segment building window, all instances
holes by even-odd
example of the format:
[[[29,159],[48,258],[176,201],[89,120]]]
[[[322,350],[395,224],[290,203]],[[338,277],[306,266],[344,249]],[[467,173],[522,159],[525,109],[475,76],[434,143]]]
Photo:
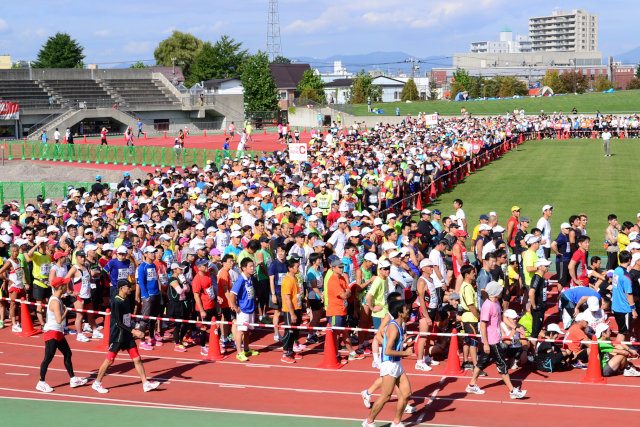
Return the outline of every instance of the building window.
[[[400,99],[400,92],[396,91],[394,91],[394,100],[396,100]]]
[[[279,94],[279,100],[287,100],[287,92],[285,91],[280,91]]]

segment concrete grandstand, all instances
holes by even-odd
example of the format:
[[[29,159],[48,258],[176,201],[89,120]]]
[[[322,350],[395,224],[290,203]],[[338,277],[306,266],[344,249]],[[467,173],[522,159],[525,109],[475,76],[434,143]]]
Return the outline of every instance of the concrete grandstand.
[[[38,139],[45,129],[51,135],[56,127],[63,133],[68,127],[75,135],[90,135],[98,133],[103,126],[111,133],[123,133],[128,126],[133,126],[137,132],[137,118],[142,119],[144,132],[153,133],[176,130],[186,127],[197,130],[212,130],[224,128],[232,121],[241,123],[244,118],[243,95],[215,95],[204,92],[204,100],[194,91],[182,93],[162,74],[149,69],[15,69],[0,71],[0,102],[18,102],[20,109],[20,120],[0,120],[0,127],[3,137]]]

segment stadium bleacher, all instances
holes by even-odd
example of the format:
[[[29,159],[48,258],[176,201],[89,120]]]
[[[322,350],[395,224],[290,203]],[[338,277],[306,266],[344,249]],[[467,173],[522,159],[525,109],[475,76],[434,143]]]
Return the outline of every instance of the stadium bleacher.
[[[95,103],[107,105],[114,102],[114,100],[107,91],[94,80],[87,79],[85,80],[46,80],[42,81],[43,85],[51,90],[55,94],[54,98],[62,99],[68,102],[84,102],[90,105]]]
[[[0,80],[0,100],[4,101],[17,102],[22,106],[20,107],[28,106],[34,108],[50,108],[49,95],[44,89],[40,87],[36,81],[30,80]],[[53,102],[54,106],[59,107],[59,104],[54,100]]]
[[[156,81],[148,79],[120,79],[118,80],[106,80],[102,81],[103,85],[120,98],[120,103],[125,106],[158,105],[180,105],[179,100],[165,89],[162,88],[162,84]]]

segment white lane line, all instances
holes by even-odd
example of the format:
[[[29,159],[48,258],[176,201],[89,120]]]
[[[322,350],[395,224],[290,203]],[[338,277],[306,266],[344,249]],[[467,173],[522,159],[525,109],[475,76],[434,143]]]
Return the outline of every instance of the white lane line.
[[[23,376],[27,376],[30,374],[22,373],[14,373],[9,372],[5,373],[6,375]]]
[[[536,402],[490,400],[472,399],[467,397],[462,399],[458,398],[419,396],[412,395],[409,399],[418,400],[439,400],[472,403],[486,403],[525,405],[531,405],[553,407],[563,407],[602,410],[617,411],[640,412],[640,408],[627,408],[596,406],[567,404]],[[313,392],[340,395],[360,396],[360,392],[325,390],[303,389],[283,387],[273,387],[258,385],[248,385],[246,384],[241,387],[264,390],[273,390],[295,392]],[[171,382],[176,382],[192,384],[198,384],[215,385],[221,387],[238,388],[237,384],[222,383],[171,378]],[[110,374],[111,376],[129,378],[140,378],[136,375]],[[34,367],[22,365],[10,365],[14,367],[20,367],[30,369],[39,369],[39,367]],[[168,383],[169,379],[157,377],[153,380],[164,381]],[[87,371],[75,371],[82,373],[95,374],[95,372]],[[49,370],[60,371],[67,371],[64,369],[49,368]],[[9,389],[0,388],[0,390],[6,390],[13,391]],[[183,405],[174,405],[178,407]]]
[[[249,363],[251,364],[247,364],[244,366],[255,368],[268,368],[272,367],[272,365],[260,364],[253,364]]]
[[[229,384],[220,384],[219,387],[224,388],[234,388],[243,389],[247,387],[243,385]]]

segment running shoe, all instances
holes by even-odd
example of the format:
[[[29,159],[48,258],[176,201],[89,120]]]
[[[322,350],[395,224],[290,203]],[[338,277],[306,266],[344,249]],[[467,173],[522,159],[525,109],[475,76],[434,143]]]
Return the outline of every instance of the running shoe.
[[[365,358],[364,354],[360,353],[359,354],[357,350],[356,352],[349,353],[348,360],[351,361],[356,360],[360,360]]]
[[[373,422],[369,422],[368,419],[365,419],[362,423],[362,427],[376,427],[376,424]]]
[[[405,427],[405,424],[401,422],[397,423],[393,422],[389,425],[392,427]]]
[[[282,362],[291,364],[296,363],[294,357],[287,355],[283,355],[281,359]]]
[[[481,377],[485,377],[489,375],[485,372],[486,371],[481,370],[479,375],[477,376]]]
[[[154,349],[154,347],[147,342],[145,341],[146,342],[142,342],[139,346],[139,348],[145,350],[149,351]]]
[[[17,323],[12,326],[12,332],[17,333],[23,332],[22,331],[21,324]]]
[[[521,390],[520,387],[514,387],[512,391],[509,394],[510,398],[513,399],[523,399],[525,396],[527,392],[526,390]]]
[[[157,331],[154,336],[155,340],[161,342],[162,342],[163,338],[162,334],[161,336]]]
[[[154,346],[158,347],[163,346],[163,344],[162,340],[153,340],[153,342]]]
[[[75,376],[70,379],[70,386],[71,388],[75,388],[86,384],[88,381],[88,379],[87,378],[75,377]]]
[[[409,404],[407,404],[404,411],[405,414],[412,414],[416,411],[416,407],[413,406]]]
[[[249,350],[245,350],[244,353],[246,356],[250,357],[254,356],[258,356],[259,354],[260,353],[256,350],[250,349]]]
[[[370,348],[366,347],[364,347],[363,351],[365,355],[369,355],[373,353],[372,352]]]
[[[275,342],[277,342],[282,341],[282,337],[279,335],[281,334],[275,333],[273,338]]]
[[[431,366],[437,366],[441,363],[440,362],[435,360],[429,356],[428,355],[423,358],[426,363]]]
[[[380,366],[379,361],[375,360],[372,363],[372,368],[379,369],[380,369]]]
[[[296,353],[302,352],[303,350],[298,344],[294,344],[293,347],[293,351]]]
[[[165,331],[163,337],[164,338],[171,338],[173,335],[173,333],[169,331]]]
[[[474,368],[474,366],[472,362],[466,361],[468,362],[464,362],[461,367],[464,370],[473,370]]]
[[[103,337],[103,333],[96,329],[94,329],[92,334],[92,338],[95,339],[102,339]]]
[[[79,333],[81,334],[77,334],[76,339],[77,341],[84,342],[88,342],[91,340],[85,336],[84,333]]]
[[[202,356],[208,356],[208,348],[204,346],[202,346],[200,352]]]
[[[174,346],[174,351],[181,352],[185,352],[187,351],[184,345],[180,344],[178,344]]]
[[[50,393],[54,391],[54,389],[45,382],[44,381],[40,381],[37,383],[36,390],[46,393]]]
[[[102,384],[102,383],[97,382],[93,382],[92,386],[92,390],[93,389],[101,394],[108,393],[109,390],[103,387]]]
[[[579,361],[578,361],[571,366],[576,369],[587,369],[588,365],[586,364],[584,364]]]
[[[630,365],[624,371],[623,375],[626,377],[636,377],[640,376],[640,371],[639,371],[634,367]]]
[[[470,386],[472,385],[468,385],[466,388],[466,392],[470,394],[485,394],[485,391],[480,389],[477,385]]]
[[[157,388],[160,384],[158,381],[148,381],[143,384],[143,390],[144,392],[148,392]]]
[[[195,340],[191,337],[190,338],[189,336],[184,338],[184,342],[190,345],[191,345],[195,344]]]
[[[312,336],[307,338],[306,344],[309,345],[315,344],[319,343],[319,340],[317,336],[316,335],[312,335]]]
[[[368,390],[364,390],[360,392],[363,402],[364,406],[368,409],[370,409],[372,405],[371,404],[370,400],[371,396],[368,392]]]
[[[3,329],[5,327],[4,322],[5,321],[0,321],[0,329]]]
[[[88,323],[84,323],[83,328],[83,332],[91,333],[92,332],[92,328],[91,327]]]
[[[294,359],[297,360],[302,360],[303,358],[303,356],[299,354],[294,353]]]
[[[426,371],[427,372],[432,370],[432,368],[423,361],[421,360],[420,360],[416,362],[415,367],[416,370]]]
[[[510,369],[514,370],[519,368],[518,361],[516,360],[514,360],[510,368]]]
[[[103,326],[101,324],[99,327],[98,325],[96,329],[101,330],[103,330]]]
[[[245,353],[238,353],[236,356],[236,358],[240,361],[245,362],[249,360]]]

